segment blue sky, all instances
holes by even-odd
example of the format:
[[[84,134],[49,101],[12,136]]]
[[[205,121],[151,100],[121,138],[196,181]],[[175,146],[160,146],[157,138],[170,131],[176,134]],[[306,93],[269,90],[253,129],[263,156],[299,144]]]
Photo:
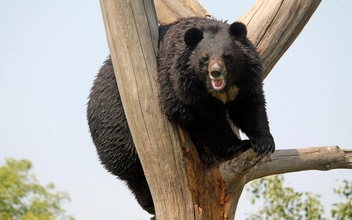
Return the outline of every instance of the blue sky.
[[[72,202],[65,204],[66,210],[78,219],[92,220],[99,219],[120,219],[125,220],[148,219],[149,215],[141,209],[125,186],[100,165],[88,131],[85,113],[87,98],[95,75],[106,57],[109,53],[99,4],[99,0],[52,1],[36,0],[30,1],[21,0],[17,1],[3,1],[0,8],[0,138],[0,162],[6,157],[25,158],[33,162],[35,173],[42,184],[54,182],[58,189],[66,191],[71,195]],[[322,146],[337,145],[344,149],[352,149],[352,104],[351,100],[352,88],[351,42],[352,1],[346,0],[323,1],[301,34],[280,60],[265,81],[265,88],[270,125],[278,149],[300,148],[312,146]],[[295,173],[286,175],[286,182],[300,191],[311,191],[322,194],[322,200],[328,211],[332,202],[339,200],[332,192],[332,188],[338,185],[338,180],[347,179],[352,180],[352,170],[334,170],[328,172],[312,171]],[[250,1],[200,0],[201,4],[213,15],[219,19],[234,21],[244,13],[255,1]],[[248,201],[247,194],[243,193],[237,212],[238,219],[243,219],[245,214],[254,210]]]

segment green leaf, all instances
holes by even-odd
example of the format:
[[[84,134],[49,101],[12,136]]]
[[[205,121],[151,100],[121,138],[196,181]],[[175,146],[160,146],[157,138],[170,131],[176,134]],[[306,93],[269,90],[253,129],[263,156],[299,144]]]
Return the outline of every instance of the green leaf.
[[[56,191],[54,184],[50,183],[45,186],[40,185],[34,174],[31,173],[32,163],[27,160],[15,160],[10,158],[5,160],[4,164],[0,165],[0,219],[10,220],[14,219],[23,220],[37,220],[72,219],[72,217],[67,215],[62,207],[62,203],[69,200],[68,194],[64,192]]]
[[[259,210],[258,214],[251,213],[247,219],[251,220],[258,219],[268,219],[272,220],[279,219],[277,220],[286,219],[296,219],[319,220],[325,219],[323,216],[324,210],[322,205],[319,200],[320,196],[309,192],[296,192],[293,188],[284,186],[284,175],[274,175],[276,176],[265,177],[261,179],[253,181],[250,183],[249,187],[246,187],[247,192],[251,192],[250,198],[254,205],[257,201],[263,201],[263,207]]]

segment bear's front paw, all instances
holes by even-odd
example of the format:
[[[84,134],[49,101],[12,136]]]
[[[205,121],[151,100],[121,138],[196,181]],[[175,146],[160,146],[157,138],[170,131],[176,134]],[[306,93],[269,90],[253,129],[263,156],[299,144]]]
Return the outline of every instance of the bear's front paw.
[[[249,140],[240,140],[233,146],[229,148],[227,148],[226,156],[223,156],[223,158],[227,159],[231,159],[235,157],[235,156],[244,152],[252,148],[251,143]]]
[[[267,134],[269,135],[264,135],[255,137],[251,139],[251,143],[254,150],[257,154],[258,156],[261,155],[269,153],[273,153],[275,150],[275,143],[273,138],[271,134]]]
[[[218,159],[227,160],[233,159],[235,157],[239,154],[240,154],[252,148],[251,143],[249,140],[239,140],[230,147],[217,148],[216,151],[213,151],[213,154],[217,156]]]

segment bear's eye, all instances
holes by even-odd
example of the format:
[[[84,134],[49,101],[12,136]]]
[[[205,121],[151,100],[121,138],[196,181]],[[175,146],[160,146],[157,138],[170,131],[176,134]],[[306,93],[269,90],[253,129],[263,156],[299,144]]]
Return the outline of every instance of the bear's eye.
[[[223,57],[225,60],[232,60],[233,58],[233,56],[229,54],[224,54]]]
[[[201,58],[201,62],[206,63],[209,61],[209,55],[205,55]]]

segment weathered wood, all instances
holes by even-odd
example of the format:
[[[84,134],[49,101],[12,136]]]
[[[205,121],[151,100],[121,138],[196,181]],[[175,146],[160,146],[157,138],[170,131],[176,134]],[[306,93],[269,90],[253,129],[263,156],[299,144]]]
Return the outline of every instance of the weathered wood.
[[[173,22],[181,18],[198,16],[196,17],[209,17],[210,15],[199,3],[197,0],[154,0],[157,13],[158,21],[161,24],[168,24]]]
[[[343,150],[336,146],[329,146],[325,147],[315,147],[305,148],[286,150],[279,150],[277,151],[269,157],[267,157],[260,161],[247,175],[247,181],[275,174],[279,174],[293,172],[309,170],[315,170],[326,171],[334,169],[352,169],[352,150]]]
[[[233,197],[227,197],[233,194],[228,193],[227,185],[221,175],[220,170],[217,166],[209,167],[203,164],[199,158],[196,149],[193,145],[188,133],[179,128],[179,134],[183,151],[183,158],[186,170],[187,177],[192,196],[193,202],[197,208],[195,214],[195,219],[204,220],[210,219],[215,220],[223,220],[227,215],[227,211],[230,206]]]
[[[130,129],[152,193],[155,207],[158,219],[178,219],[182,220],[191,219],[195,212],[184,166],[182,160],[182,152],[179,144],[177,132],[169,123],[161,113],[158,102],[158,92],[156,82],[156,56],[158,35],[156,14],[152,0],[137,1],[133,0],[100,0],[110,52],[121,97]]]
[[[261,57],[263,64],[265,76],[267,76],[271,70],[300,33],[322,0],[269,0],[257,0],[253,6],[242,16],[238,19],[247,25],[248,33],[248,37],[256,47]]]
[[[315,147],[286,150],[276,150],[273,154],[260,158],[256,158],[254,153],[250,150],[244,153],[239,157],[221,164],[220,168],[222,176],[227,185],[227,189],[230,195],[234,194],[235,198],[228,213],[229,219],[233,219],[239,197],[245,184],[255,179],[271,175],[308,170],[321,170],[323,171],[335,169],[352,169],[352,150],[342,150],[337,146],[332,146],[328,147]]]
[[[160,112],[158,101],[158,91],[155,81],[156,75],[157,23],[152,0],[137,1],[133,0],[100,0],[110,50],[120,93],[131,132],[147,178],[153,197],[158,219],[185,219],[189,220],[220,219],[233,219],[238,200],[245,184],[252,179],[276,173],[293,172],[291,159],[303,163],[303,154],[292,155],[279,151],[271,155],[271,160],[266,157],[260,162],[261,158],[256,158],[252,150],[247,151],[234,159],[223,163],[220,168],[214,167],[208,168],[201,164],[193,146],[186,133],[171,126]],[[321,0],[258,0],[252,8],[239,19],[248,25],[248,35],[260,52],[266,74],[268,74],[278,60],[292,43],[309,19],[319,4]],[[157,8],[159,20],[161,24],[169,23],[181,17],[198,16],[206,16],[207,13],[196,0],[155,0]],[[320,161],[336,161],[328,156],[320,157],[324,155],[331,155],[331,150],[327,152],[307,159],[314,159],[316,163]],[[344,152],[349,164],[346,168],[351,168],[351,152]],[[299,169],[317,169],[307,165]],[[332,157],[338,160],[342,158],[340,154]],[[340,167],[331,165],[336,163],[330,163],[331,169]],[[278,170],[278,164],[286,169]]]

